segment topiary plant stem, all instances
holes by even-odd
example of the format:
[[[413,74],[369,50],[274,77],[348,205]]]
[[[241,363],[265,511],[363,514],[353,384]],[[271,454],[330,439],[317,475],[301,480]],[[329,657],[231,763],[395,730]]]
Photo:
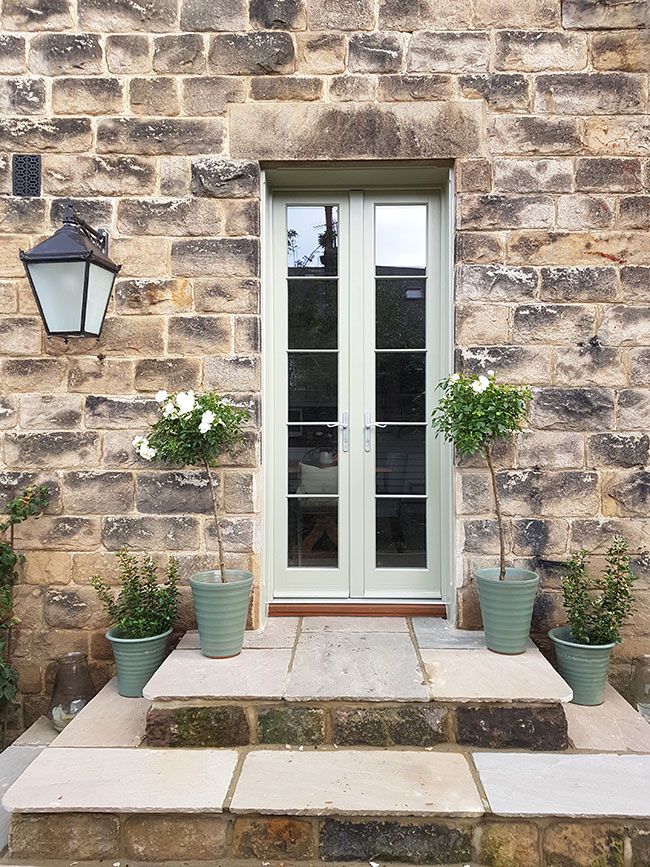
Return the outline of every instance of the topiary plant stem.
[[[505,580],[506,575],[505,556],[505,543],[503,523],[500,502],[498,494],[496,475],[492,460],[491,447],[489,444],[485,447],[485,454],[486,460],[490,473],[495,504],[495,509],[499,532],[500,555],[499,570],[499,580]]]
[[[210,465],[208,461],[204,459],[204,465],[207,473],[210,489],[215,520],[217,538],[220,573],[222,583],[226,583],[224,550],[223,545],[223,541],[218,506],[218,494],[212,474]]]

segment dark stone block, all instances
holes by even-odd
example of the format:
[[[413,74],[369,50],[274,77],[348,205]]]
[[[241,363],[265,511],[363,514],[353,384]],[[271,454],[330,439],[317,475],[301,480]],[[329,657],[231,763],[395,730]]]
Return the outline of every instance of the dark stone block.
[[[93,199],[76,198],[58,198],[52,200],[50,210],[50,221],[55,225],[61,224],[64,211],[69,205],[73,205],[77,216],[95,226],[112,225],[112,202]]]
[[[181,240],[172,242],[171,257],[173,273],[178,276],[208,276],[212,274],[222,276],[257,276],[259,260],[259,244],[257,239],[249,238],[234,239],[226,238],[211,239]]]
[[[98,32],[129,32],[135,30],[154,32],[170,30],[176,26],[178,5],[176,0],[105,0],[78,0],[78,11],[80,23],[85,27]]]
[[[529,84],[527,78],[521,74],[495,73],[497,74],[483,74],[463,75],[459,77],[459,83],[462,96],[485,99],[488,105],[497,110],[523,109],[527,108],[529,97]]]
[[[182,0],[181,9],[181,29],[190,32],[201,31],[216,32],[221,31],[228,32],[244,30],[248,25],[246,12],[247,0],[204,0]]]
[[[544,750],[565,750],[568,746],[567,723],[562,705],[556,705],[529,707],[469,705],[459,705],[455,710],[457,739],[458,743],[475,747],[504,749],[519,748],[539,751]]]
[[[66,153],[85,151],[91,147],[92,132],[89,118],[56,118],[38,119],[24,118],[18,123],[13,119],[0,119],[0,149],[19,152],[32,151],[55,151]]]
[[[444,864],[470,861],[471,856],[471,836],[468,828],[456,828],[434,823],[413,824],[404,822],[374,821],[361,821],[324,819],[320,831],[320,858],[325,861],[367,861],[371,858],[378,861],[398,862],[420,864]]]
[[[589,465],[603,465],[627,467],[644,466],[649,460],[650,439],[647,434],[630,434],[605,433],[591,435],[588,440]]]
[[[304,0],[251,0],[249,9],[251,22],[253,26],[261,30],[277,29],[282,30],[296,30],[305,29],[306,23],[306,13]]]
[[[395,73],[401,71],[403,60],[403,47],[401,39],[397,35],[390,33],[362,33],[352,35],[349,45],[349,68],[351,72],[372,73]]]
[[[88,395],[85,400],[85,418],[87,426],[91,428],[112,429],[116,428],[121,429],[144,428],[157,419],[159,411],[158,406],[154,400],[142,398],[105,397],[100,395]]]
[[[193,747],[231,747],[248,745],[251,739],[249,725],[243,708],[235,705],[224,705],[212,707],[192,707],[167,710],[154,708],[149,711],[147,718],[146,743],[150,746]]]
[[[173,550],[193,550],[198,548],[200,527],[197,519],[190,515],[178,515],[162,517],[144,516],[128,516],[110,517],[104,520],[102,528],[102,543],[109,550],[116,550],[125,546],[132,547],[138,550],[156,551]]]
[[[325,728],[324,713],[323,709],[313,708],[275,706],[260,709],[257,714],[258,726],[257,734],[259,743],[270,744],[317,745],[325,743]]]
[[[24,37],[11,34],[0,34],[0,71],[5,74],[14,74],[23,72],[25,68],[26,42]]]
[[[180,513],[211,513],[212,503],[206,473],[196,471],[173,471],[156,473],[140,473],[137,477],[137,487],[136,504],[139,512],[153,514]]]
[[[259,168],[257,163],[236,161],[220,158],[204,157],[192,161],[192,193],[197,196],[202,196],[222,198],[233,198],[257,196],[259,192]]]
[[[295,61],[295,51],[293,42],[289,33],[272,31],[232,34],[219,34],[211,38],[209,57],[210,68],[216,73],[234,75],[261,75],[277,73],[290,73],[294,71]]]
[[[40,33],[33,37],[30,47],[29,65],[32,72],[48,75],[64,75],[73,73],[100,73],[102,69],[102,49],[99,36],[85,33]]]
[[[29,78],[21,78],[17,79],[5,79],[0,82],[0,107],[5,115],[35,115],[43,113],[45,105],[45,85],[43,79]]]
[[[536,390],[533,408],[533,422],[535,427],[542,429],[583,430],[611,429],[613,425],[614,400],[612,392],[606,389],[592,388],[545,388]]]
[[[601,157],[597,158],[577,158],[576,163],[576,191],[626,192],[639,190],[643,188],[641,161],[636,158]]]
[[[203,36],[196,33],[184,33],[158,37],[154,41],[153,68],[156,72],[176,74],[188,74],[201,72],[205,69],[206,61]]]
[[[616,269],[607,267],[592,268],[588,267],[558,267],[556,268],[542,268],[540,273],[541,277],[541,298],[546,301],[566,302],[583,301],[611,301],[617,292]]]
[[[332,742],[341,745],[357,745],[380,746],[402,745],[427,747],[434,745],[448,740],[446,728],[448,713],[446,708],[430,706],[405,706],[392,708],[368,708],[338,709],[332,711],[333,729]]]
[[[99,153],[170,155],[192,154],[221,150],[224,138],[224,127],[222,119],[160,118],[153,119],[123,118],[103,118],[98,122],[97,139],[97,149]]]

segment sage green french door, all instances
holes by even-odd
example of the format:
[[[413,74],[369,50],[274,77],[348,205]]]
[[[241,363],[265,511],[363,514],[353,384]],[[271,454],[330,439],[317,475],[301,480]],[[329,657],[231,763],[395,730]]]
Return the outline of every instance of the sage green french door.
[[[272,208],[272,405],[267,422],[273,425],[272,484],[270,520],[273,524],[273,598],[405,600],[441,598],[443,509],[449,509],[443,448],[432,436],[430,424],[434,387],[447,368],[447,303],[440,283],[440,193],[406,194],[354,191],[316,195],[275,195]]]

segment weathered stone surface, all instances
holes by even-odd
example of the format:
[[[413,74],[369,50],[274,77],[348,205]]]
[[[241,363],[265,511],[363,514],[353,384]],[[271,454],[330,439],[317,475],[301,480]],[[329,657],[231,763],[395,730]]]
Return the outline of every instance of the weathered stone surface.
[[[574,343],[588,340],[595,328],[595,308],[586,305],[550,304],[518,305],[513,312],[513,339],[515,343],[539,342],[546,343]]]
[[[596,154],[627,155],[647,155],[650,138],[650,122],[648,118],[632,115],[627,116],[597,117],[592,117],[585,120],[584,129],[584,141],[587,151]]]
[[[345,37],[339,33],[321,32],[297,33],[296,38],[297,51],[296,58],[296,68],[299,72],[309,74],[329,74],[341,72],[345,69],[345,62],[347,46]]]
[[[146,741],[149,746],[194,747],[222,747],[248,745],[251,739],[249,726],[243,707],[234,705],[178,708],[172,710],[153,708],[148,712]]]
[[[636,196],[628,196],[621,199],[619,205],[619,219],[621,227],[625,228],[640,229],[650,229],[650,195],[640,195]]]
[[[372,30],[375,25],[375,10],[373,0],[307,0],[308,17],[310,28],[316,30]]]
[[[442,0],[438,3],[433,0],[419,0],[406,6],[399,0],[380,0],[379,7],[379,24],[381,28],[409,31],[429,29],[436,30],[458,30],[469,29],[472,25],[472,10],[461,0]]]
[[[131,0],[79,0],[78,12],[81,25],[95,32],[118,32],[143,31],[158,32],[170,30],[176,25],[177,9],[177,0],[146,0],[136,3]]]
[[[194,860],[209,860],[225,855],[228,824],[223,818],[215,816],[194,816],[185,814],[176,816],[129,816],[124,825],[124,844],[127,857],[142,861],[186,860],[190,858]]]
[[[548,865],[572,865],[572,867],[591,867],[599,862],[612,867],[623,867],[625,860],[625,832],[622,828],[609,827],[601,825],[587,825],[576,823],[560,823],[549,826],[543,833],[543,849]]]
[[[506,823],[487,823],[481,826],[480,835],[480,859],[482,863],[491,867],[538,867],[539,861],[538,841],[539,833],[537,828],[531,824],[519,822],[510,822]]]
[[[603,433],[590,435],[587,441],[588,451],[588,463],[592,466],[619,466],[624,467],[643,466],[648,462],[650,455],[650,440],[647,434],[631,434]]]
[[[582,140],[579,126],[574,118],[553,119],[534,116],[503,116],[494,116],[488,123],[487,128],[492,150],[495,154],[574,154],[582,150]]]
[[[456,189],[460,192],[485,192],[492,189],[492,164],[489,160],[481,159],[470,159],[466,160],[461,160],[456,163]],[[442,79],[446,76],[440,76]]]
[[[103,55],[99,36],[84,33],[76,34],[42,33],[33,37],[30,44],[29,67],[32,72],[48,75],[90,74],[101,72]]]
[[[156,72],[174,74],[187,74],[204,72],[206,65],[206,58],[204,40],[200,34],[192,33],[185,33],[166,36],[161,36],[154,39],[153,52],[153,68]]]
[[[566,718],[562,706],[558,704],[544,707],[520,707],[506,706],[498,707],[462,705],[457,707],[455,711],[457,740],[460,744],[484,748],[508,749],[517,748],[531,750],[565,750],[568,746]]]
[[[367,75],[341,75],[330,79],[329,86],[329,95],[331,100],[336,101],[360,103],[366,101],[374,101],[376,96],[377,86],[377,81],[375,76]]]
[[[128,280],[118,282],[115,289],[116,310],[122,314],[141,314],[150,312],[160,314],[177,314],[192,307],[192,293],[189,281],[182,279],[152,279],[150,280]]]
[[[17,79],[4,79],[0,81],[0,110],[6,115],[34,115],[43,114],[45,107],[45,86],[42,79],[32,78],[19,78]]]
[[[62,151],[68,153],[88,150],[91,143],[91,129],[89,119],[85,118],[23,118],[18,124],[15,119],[0,119],[0,148],[12,151],[44,151]],[[22,276],[19,271],[14,276]]]
[[[135,366],[135,389],[142,391],[155,392],[163,388],[176,391],[188,388],[198,388],[201,376],[201,360],[192,358],[182,359],[162,359],[154,358],[138,360]]]
[[[647,373],[650,368],[650,348],[633,349],[630,353],[630,383],[637,385],[645,385],[647,382]]]
[[[16,536],[24,550],[42,550],[46,548],[65,551],[70,550],[75,551],[94,550],[98,547],[100,539],[99,519],[73,516],[45,516],[30,524],[23,524],[16,532]]]
[[[622,389],[618,395],[618,427],[622,430],[646,430],[650,411],[650,390],[638,388],[640,389]],[[647,377],[642,384],[647,386]]]
[[[248,3],[244,0],[220,0],[207,4],[202,0],[181,0],[181,29],[187,31],[206,31],[210,32],[221,31],[236,31],[245,30],[247,26],[247,9]]]
[[[310,101],[318,99],[322,96],[323,86],[323,80],[317,77],[295,76],[261,76],[252,78],[251,91],[252,99],[263,100],[303,100]]]
[[[530,93],[530,87],[527,78],[520,74],[493,73],[491,74],[477,74],[463,75],[459,77],[459,87],[462,95],[471,98],[483,98],[494,111],[516,111],[528,108]]]
[[[647,72],[650,65],[650,34],[646,29],[635,32],[623,31],[618,32],[598,33],[593,35],[591,44],[592,60],[595,69],[612,70],[621,70],[633,72]]]
[[[489,62],[489,35],[484,32],[444,32],[422,31],[415,34],[411,40],[408,55],[408,71],[417,73],[440,72],[463,72],[467,71],[478,72],[487,71]]]
[[[221,198],[233,198],[255,196],[259,194],[259,168],[257,162],[234,161],[221,158],[203,157],[192,161],[192,191],[195,196],[205,196]]]
[[[105,156],[101,158],[84,155],[67,156],[59,155],[46,155],[43,159],[43,181],[45,189],[49,194],[56,195],[91,196],[144,195],[154,190],[155,178],[155,168],[152,161],[138,157]]]
[[[12,857],[29,859],[40,858],[52,858],[69,859],[82,858],[93,859],[116,858],[120,853],[120,833],[118,817],[110,815],[86,813],[74,813],[70,814],[17,815],[12,819],[10,831],[9,848]]]
[[[294,859],[299,860],[317,857],[316,826],[307,820],[287,817],[254,818],[238,817],[235,821],[232,844],[234,857],[262,859]]]
[[[171,471],[173,472],[141,473],[137,475],[137,508],[139,512],[156,514],[175,513],[207,513],[212,511],[212,503],[206,474],[198,471]]]
[[[498,265],[483,266],[479,265],[464,265],[460,268],[457,284],[457,298],[475,301],[522,301],[535,297],[538,281],[537,272],[532,268],[510,268]]]
[[[576,189],[591,191],[628,192],[642,189],[641,161],[637,159],[627,158],[602,158],[577,158],[576,163]]]
[[[407,102],[415,100],[435,101],[449,99],[453,96],[453,80],[450,75],[440,74],[402,74],[398,75],[383,75],[378,82],[378,93],[380,101],[387,102]],[[464,191],[474,191],[465,186]]]
[[[151,70],[150,44],[147,36],[138,34],[121,34],[107,36],[105,50],[106,60],[109,71],[115,74],[130,74],[147,72]]]
[[[97,134],[97,150],[102,153],[156,154],[192,154],[208,151],[219,152],[222,147],[224,136],[223,122],[219,119],[164,118],[145,120],[134,118],[110,118],[99,120]]]
[[[26,68],[26,46],[25,37],[4,33],[0,35],[0,71],[4,74],[15,74],[24,72]]]
[[[130,473],[85,471],[67,472],[63,478],[65,511],[74,514],[119,514],[132,510],[134,500],[133,479]]]
[[[81,402],[80,398],[64,395],[29,395],[21,398],[20,411],[20,425],[25,430],[67,430],[79,428],[81,420]]]
[[[615,348],[603,346],[598,338],[593,338],[587,342],[579,341],[575,347],[559,347],[556,352],[556,381],[558,385],[587,385],[602,386],[623,385],[627,384],[627,371],[621,352]]]
[[[592,515],[598,511],[598,475],[594,472],[569,470],[550,473],[544,473],[535,469],[523,469],[497,472],[497,481],[500,495],[503,499],[503,513],[515,516],[556,515],[563,516],[568,513],[579,515]]]
[[[45,594],[43,609],[43,614],[46,625],[57,628],[82,628],[87,625],[93,612],[91,606],[95,601],[95,596],[91,588],[67,588],[63,589],[57,588],[50,588]]]
[[[70,0],[35,0],[27,6],[17,0],[5,0],[2,11],[2,21],[3,29],[20,31],[29,30],[62,30],[72,27],[73,23],[72,5]]]
[[[255,155],[259,159],[329,159],[333,158],[366,159],[392,156],[406,158],[474,155],[479,147],[478,121],[478,106],[472,102],[461,101],[454,104],[435,103],[427,106],[416,104],[392,104],[384,106],[354,105],[327,106],[306,104],[287,106],[281,104],[259,106],[237,105],[231,106],[231,151],[237,157],[244,158]],[[331,131],[327,138],[322,136],[321,130],[326,127]]]
[[[32,392],[47,388],[56,388],[63,382],[65,371],[63,363],[58,359],[46,358],[14,359],[10,358],[5,360],[1,363],[2,379],[6,387],[19,392]]]
[[[257,713],[257,739],[259,743],[264,744],[318,745],[325,743],[325,717],[323,709],[285,706],[273,706],[265,708],[260,708]]]
[[[643,345],[647,343],[648,329],[650,322],[650,306],[629,306],[621,304],[616,304],[608,307],[604,313],[599,332],[599,336],[606,345]]]
[[[540,297],[546,301],[564,302],[587,301],[610,301],[614,299],[617,290],[616,269],[607,267],[594,268],[586,267],[564,267],[560,268],[542,268],[540,274]]]
[[[518,230],[510,233],[507,260],[511,264],[556,265],[589,265],[599,261],[610,263],[644,265],[650,263],[650,250],[642,243],[643,233],[611,231],[568,232],[562,231]]]
[[[508,343],[510,327],[509,312],[507,307],[494,304],[475,304],[458,305],[456,311],[456,340],[460,345],[477,344],[481,341],[492,344]]]
[[[320,856],[331,861],[366,860],[368,851],[373,852],[373,857],[384,861],[423,864],[464,863],[471,859],[471,839],[467,829],[432,823],[420,824],[383,821],[352,822],[348,820],[326,819],[320,828]]]
[[[495,65],[497,69],[516,70],[523,71],[576,70],[583,69],[587,62],[587,39],[585,35],[568,33],[559,31],[552,32],[530,30],[499,30],[496,34]]]
[[[246,89],[245,82],[240,79],[227,76],[199,76],[185,79],[182,83],[182,102],[184,114],[201,116],[222,115],[230,102],[244,102],[246,95]]]
[[[121,83],[115,78],[96,77],[89,78],[74,77],[56,79],[52,85],[52,105],[55,112],[59,115],[120,113],[123,106],[123,92]]]
[[[254,277],[258,274],[259,246],[257,239],[247,238],[236,239],[220,238],[216,239],[181,240],[173,242],[171,252],[172,274],[185,277],[228,274],[233,276]]]
[[[568,522],[564,520],[521,519],[513,521],[513,549],[516,554],[521,554],[532,556],[536,559],[560,552],[564,552],[567,548],[569,529]]]
[[[596,76],[589,73],[557,73],[548,75],[538,75],[536,81],[536,107],[538,111],[565,114],[593,114],[634,113],[643,112],[645,104],[642,76],[628,73],[602,73]]]
[[[218,34],[210,39],[209,66],[213,72],[231,75],[263,75],[293,72],[295,67],[295,51],[292,39],[288,33],[273,31],[233,34]]]
[[[476,0],[475,13],[475,21],[477,26],[506,27],[520,27],[553,28],[560,24],[560,10],[556,0],[522,0],[516,4],[512,4],[506,0]]]
[[[350,38],[349,49],[348,65],[351,72],[360,73],[383,73],[398,72],[402,68],[403,56],[403,45],[401,37],[396,33],[355,34]]]
[[[222,227],[221,209],[218,203],[207,200],[195,200],[191,198],[177,199],[128,199],[120,202],[117,213],[117,226],[125,234],[135,234],[166,236],[211,235],[219,234]]]
[[[156,419],[158,415],[158,406],[154,400],[137,397],[115,397],[96,395],[89,395],[85,400],[85,423],[88,428],[108,429],[106,428],[131,429],[145,427]]]
[[[99,436],[93,432],[61,432],[5,434],[5,461],[9,467],[75,467],[80,462],[86,462],[90,467],[98,464]]]
[[[587,228],[606,228],[614,224],[615,214],[615,207],[613,197],[606,198],[601,196],[587,195],[560,196],[558,204],[557,224],[559,228],[577,230]]]
[[[603,514],[608,515],[627,517],[647,517],[650,500],[650,472],[642,469],[636,469],[625,472],[621,470],[604,474],[602,487],[603,499]]]
[[[102,541],[107,550],[117,550],[125,545],[143,550],[191,550],[198,547],[199,527],[197,519],[192,516],[149,517],[109,517],[104,520],[102,530]]]
[[[565,28],[588,29],[632,29],[647,26],[647,6],[643,0],[630,0],[624,3],[616,2],[609,0],[565,0],[562,5],[562,24]]]
[[[564,192],[571,191],[573,187],[573,165],[571,160],[562,158],[550,159],[524,159],[498,158],[494,161],[494,180],[495,190],[501,192],[509,192],[526,193],[543,191],[558,192]]]
[[[239,313],[257,313],[259,306],[259,283],[253,279],[231,278],[215,278],[211,280],[194,280],[195,307],[198,311],[220,313],[228,312]]]
[[[459,227],[463,229],[484,229],[528,227],[532,228],[550,227],[554,224],[555,210],[554,203],[551,197],[542,195],[534,196],[511,196],[500,194],[484,194],[482,195],[465,195],[460,197],[458,204],[458,212]]]
[[[256,28],[262,30],[274,29],[285,30],[304,30],[306,26],[306,10],[304,0],[251,0],[249,10],[251,24]]]
[[[342,746],[364,746],[387,747],[395,745],[426,747],[447,741],[448,712],[444,707],[417,706],[410,706],[387,708],[372,708],[336,709],[332,710],[332,734],[333,742]]]
[[[146,78],[132,78],[129,85],[129,101],[131,109],[134,114],[149,116],[154,115],[178,115],[180,110],[180,102],[178,88],[178,84],[174,79],[166,77],[150,77]]]

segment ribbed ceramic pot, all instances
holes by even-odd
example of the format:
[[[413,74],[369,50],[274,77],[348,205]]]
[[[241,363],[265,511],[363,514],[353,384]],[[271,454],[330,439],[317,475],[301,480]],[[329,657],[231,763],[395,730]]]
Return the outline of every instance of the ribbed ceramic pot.
[[[253,579],[252,573],[241,570],[225,570],[226,582],[222,582],[220,572],[215,570],[191,575],[190,580],[199,635],[201,651],[205,656],[212,658],[226,658],[238,655],[242,649]]]
[[[573,691],[573,704],[592,706],[603,704],[611,652],[616,643],[601,645],[587,645],[574,642],[571,637],[570,627],[556,627],[548,632],[554,646],[558,671],[571,687]]]
[[[525,651],[529,637],[534,603],[539,583],[539,576],[533,571],[506,566],[506,579],[500,581],[498,568],[485,568],[477,570],[476,575],[480,605],[488,648],[494,652],[506,654],[519,654]]]
[[[128,639],[119,637],[114,626],[105,634],[111,644],[116,665],[119,694],[125,697],[141,697],[145,685],[160,666],[165,657],[168,637],[173,633],[171,628],[156,636],[139,639]]]

